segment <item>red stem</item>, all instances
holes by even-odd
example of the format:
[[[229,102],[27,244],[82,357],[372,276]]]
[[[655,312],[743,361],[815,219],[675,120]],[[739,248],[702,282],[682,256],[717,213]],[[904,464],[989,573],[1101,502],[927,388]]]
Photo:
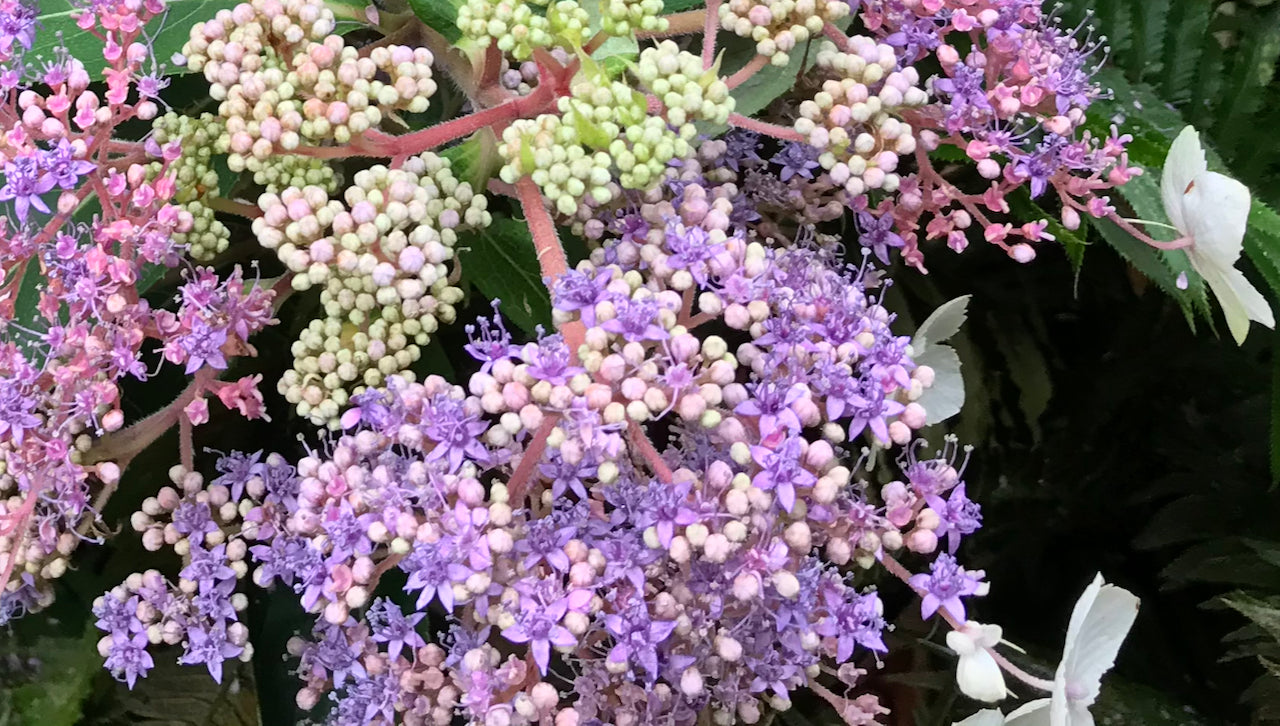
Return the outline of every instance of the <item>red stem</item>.
[[[552,414],[545,417],[524,452],[519,463],[508,482],[508,501],[512,507],[518,507],[525,496],[528,482],[536,466],[540,461],[550,433],[559,420],[559,414]]]
[[[823,33],[836,44],[838,50],[843,51],[848,51],[849,38],[847,34],[828,21],[823,28]]]
[[[701,56],[704,69],[710,69],[714,63],[715,51],[719,18],[718,10],[723,0],[707,0],[703,28],[704,33]]]
[[[378,132],[371,132],[348,145],[327,147],[300,147],[287,153],[323,159],[357,157],[391,157],[415,155],[469,135],[481,129],[498,124],[536,115],[550,109],[555,99],[555,88],[540,86],[528,96],[512,100],[420,131],[398,136],[393,136]]]
[[[672,482],[673,473],[671,469],[662,458],[644,430],[637,422],[631,421],[628,425],[628,436],[632,443],[639,451],[642,457],[653,471],[658,480],[664,483]]]
[[[704,31],[706,18],[709,13],[704,9],[700,9],[671,14],[663,16],[668,22],[668,29],[661,32],[645,31],[637,30],[635,34],[637,38],[657,38],[688,34]]]
[[[756,54],[751,61],[726,79],[726,85],[731,89],[736,88],[751,78],[769,62],[767,57]]]
[[[805,136],[790,128],[753,119],[738,113],[734,113],[729,115],[729,123],[733,126],[757,132],[777,139],[786,141],[803,142],[807,141]]]

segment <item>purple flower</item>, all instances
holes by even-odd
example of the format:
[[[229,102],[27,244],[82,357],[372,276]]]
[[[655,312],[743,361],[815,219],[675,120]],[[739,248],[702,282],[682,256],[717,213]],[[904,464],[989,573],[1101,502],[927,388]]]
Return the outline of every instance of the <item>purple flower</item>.
[[[651,684],[658,678],[660,668],[658,648],[672,633],[677,625],[676,621],[652,621],[643,601],[639,602],[619,614],[607,614],[604,618],[606,630],[615,637],[615,644],[610,650],[607,657],[609,662],[624,664],[632,660],[640,664],[648,676],[647,682]]]
[[[1041,195],[1046,191],[1050,179],[1060,168],[1059,152],[1066,144],[1066,140],[1059,136],[1054,135],[1050,140],[1046,141],[1038,146],[1035,154],[1019,156],[1013,168],[1015,174],[1022,178],[1030,181],[1030,191],[1033,198]]]
[[[221,475],[212,481],[213,485],[227,486],[230,490],[232,500],[239,500],[248,481],[255,476],[260,476],[266,467],[260,460],[262,452],[260,451],[250,454],[234,451],[229,454],[221,457],[215,462],[215,468]]]
[[[217,524],[213,521],[211,511],[207,503],[187,499],[179,503],[172,516],[172,523],[179,533],[189,536],[193,541],[202,542],[203,536],[217,530]]]
[[[227,362],[221,348],[227,342],[227,332],[225,328],[209,326],[203,319],[196,319],[191,326],[190,332],[172,339],[166,347],[166,357],[175,362],[186,360],[185,373],[189,375],[206,365],[219,370],[227,368]]]
[[[0,188],[0,201],[14,200],[15,212],[20,223],[26,223],[29,211],[32,207],[45,214],[49,214],[50,210],[41,197],[56,185],[56,181],[51,175],[43,173],[37,160],[29,155],[15,159],[5,164],[4,169],[5,185]]]
[[[940,537],[946,535],[948,539],[948,550],[952,555],[957,551],[962,537],[974,533],[981,527],[982,519],[980,506],[967,498],[964,483],[960,483],[952,492],[949,498],[944,501],[939,495],[929,495],[925,497],[927,503],[939,516],[940,523],[935,533]]]
[[[501,632],[502,636],[512,643],[528,643],[541,673],[545,676],[548,671],[551,646],[568,648],[576,644],[577,640],[569,630],[558,623],[568,609],[568,604],[565,598],[542,606],[523,609],[517,614],[515,623]]]
[[[795,176],[800,176],[807,179],[813,179],[813,170],[819,167],[818,159],[819,150],[810,144],[799,142],[787,142],[780,151],[771,158],[771,162],[782,167],[779,177],[783,182],[788,181]]]
[[[859,227],[863,230],[858,240],[862,246],[873,251],[878,259],[885,264],[889,264],[889,248],[902,248],[905,244],[905,240],[894,231],[894,220],[891,214],[885,213],[878,217],[867,211],[862,211],[857,214]]]
[[[981,580],[986,574],[981,570],[967,571],[959,565],[952,555],[942,552],[930,566],[929,574],[920,573],[910,577],[910,585],[922,594],[922,617],[926,619],[942,608],[958,621],[962,622],[966,621],[966,612],[961,597],[985,594],[985,588]]]
[[[752,458],[760,468],[752,480],[752,485],[765,491],[776,490],[778,501],[788,513],[793,510],[796,497],[796,488],[811,487],[817,481],[817,477],[811,472],[804,468],[800,460],[802,453],[801,438],[791,436],[774,450],[761,446],[753,446],[751,450]]]
[[[243,652],[243,648],[228,641],[224,623],[208,629],[197,627],[188,629],[186,647],[184,653],[179,659],[180,663],[187,665],[205,664],[216,683],[221,683],[223,662],[229,659],[237,657]]]
[[[887,444],[889,439],[886,417],[894,416],[902,412],[905,408],[903,404],[886,398],[883,386],[876,380],[865,380],[860,383],[858,392],[848,404],[851,410],[847,414],[852,415],[849,431],[849,435],[851,439],[861,434],[864,429],[869,427],[878,440]]]
[[[678,270],[687,270],[700,286],[705,287],[708,281],[707,270],[707,262],[725,249],[723,243],[712,243],[708,232],[700,227],[686,227],[678,219],[674,219],[667,224],[664,238],[668,255],[666,262],[670,268]]]
[[[180,573],[180,577],[197,583],[199,591],[204,592],[213,590],[220,584],[227,581],[235,581],[235,571],[227,565],[226,544],[220,544],[211,550],[206,550],[198,545],[192,545],[190,549],[190,562]]]
[[[349,642],[344,626],[330,624],[322,620],[317,623],[312,634],[314,641],[307,644],[301,656],[303,670],[317,671],[319,676],[331,675],[335,686],[341,687],[349,677],[357,681],[367,675],[361,661],[359,648]]]
[[[568,491],[572,491],[582,500],[586,501],[589,497],[584,480],[595,476],[597,472],[597,466],[586,461],[574,464],[564,459],[557,450],[550,450],[547,456],[548,461],[544,461],[539,467],[540,474],[552,480],[552,497],[558,500]]]
[[[96,164],[88,161],[74,159],[74,149],[64,137],[58,145],[46,152],[41,160],[41,165],[47,172],[50,178],[63,190],[74,190],[79,183],[80,178],[89,174],[96,169]]]
[[[978,123],[985,115],[993,112],[985,87],[985,81],[982,69],[959,63],[954,66],[952,78],[937,78],[933,83],[934,91],[951,96],[951,102],[947,117],[947,129],[954,132],[963,130]]]
[[[419,612],[406,616],[399,607],[386,598],[378,598],[365,614],[375,642],[388,643],[388,653],[393,659],[398,657],[402,649],[406,646],[412,650],[425,646],[425,642],[415,629],[418,623],[425,617],[425,613]]]
[[[518,551],[526,554],[520,565],[526,570],[532,572],[539,564],[544,562],[555,572],[568,573],[571,563],[563,548],[577,535],[578,528],[571,523],[566,523],[563,517],[553,516],[530,520],[526,526],[525,536],[515,544]]]
[[[111,634],[127,634],[145,631],[145,626],[137,616],[137,608],[139,604],[139,597],[133,596],[123,602],[109,592],[103,595],[101,603],[93,607],[92,614],[99,619],[95,622],[96,627]]]
[[[860,594],[838,582],[825,584],[822,601],[827,613],[814,629],[822,636],[836,638],[836,660],[841,663],[849,661],[857,644],[872,650],[882,652],[888,651],[882,636],[885,623],[882,604],[877,593]]]
[[[470,457],[474,462],[488,462],[489,452],[480,436],[489,428],[489,424],[480,419],[478,415],[468,411],[463,401],[453,398],[447,394],[440,394],[430,400],[422,417],[423,423],[420,427],[427,438],[436,443],[426,457],[428,461],[446,460],[449,472],[456,472],[462,465],[464,458]]]
[[[606,269],[598,272],[593,278],[576,270],[568,270],[556,281],[552,290],[552,301],[555,308],[563,312],[579,311],[583,324],[592,328],[595,324],[595,305],[606,297],[606,289],[612,277],[612,271]]]
[[[788,385],[771,381],[753,384],[751,391],[752,396],[736,406],[733,412],[739,415],[759,417],[758,426],[761,438],[767,438],[776,431],[783,430],[790,436],[799,433],[802,427],[799,417],[790,407],[804,397],[806,393],[804,386],[797,383]]]
[[[616,302],[616,317],[605,322],[601,327],[608,332],[621,335],[627,342],[661,341],[669,338],[669,333],[659,323],[659,304],[651,299],[621,299]]]
[[[566,385],[570,378],[584,371],[581,367],[572,365],[575,353],[569,349],[562,336],[557,334],[541,338],[537,343],[526,344],[522,350],[522,357],[528,365],[527,372],[537,380],[544,380],[554,385]]]
[[[469,342],[464,348],[472,357],[482,362],[480,373],[488,373],[493,364],[512,355],[513,349],[511,338],[498,311],[499,301],[493,300],[494,313],[492,324],[488,318],[478,318],[479,332],[477,337],[477,326],[468,324],[465,328]]]
[[[733,129],[722,137],[726,147],[721,158],[722,163],[736,172],[740,170],[740,165],[749,165],[763,161],[757,154],[762,145],[759,134],[753,131],[741,129]]]
[[[409,556],[400,563],[400,568],[409,574],[405,588],[407,592],[419,592],[416,607],[423,610],[433,599],[438,599],[447,612],[452,612],[455,606],[453,583],[464,581],[471,573],[465,566],[444,559],[439,548],[421,546],[414,548]]]
[[[659,542],[663,548],[669,548],[677,527],[685,527],[698,522],[701,518],[696,510],[689,505],[691,485],[688,481],[668,484],[655,480],[649,483],[646,491],[648,502],[647,507],[652,516]]]
[[[11,1],[0,3],[0,60],[7,60],[13,57],[13,51],[15,43],[28,50],[32,48],[36,33],[37,6],[25,2]]]
[[[18,446],[22,445],[27,431],[37,428],[41,423],[41,419],[34,413],[37,407],[36,398],[22,391],[14,377],[0,378],[0,437],[6,435]]]
[[[131,690],[139,676],[144,676],[148,670],[154,667],[154,662],[146,647],[149,641],[146,632],[137,632],[130,635],[114,633],[104,665],[116,679],[125,681]]]

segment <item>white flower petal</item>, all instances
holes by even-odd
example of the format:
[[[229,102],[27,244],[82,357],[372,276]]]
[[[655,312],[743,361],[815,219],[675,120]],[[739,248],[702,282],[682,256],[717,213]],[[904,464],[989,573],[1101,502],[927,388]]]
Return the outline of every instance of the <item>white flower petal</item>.
[[[959,722],[954,722],[952,726],[1003,726],[1006,722],[1004,715],[997,709],[985,709],[977,712]]]
[[[1008,693],[1001,669],[992,656],[985,648],[981,648],[968,655],[962,655],[958,661],[956,679],[961,692],[974,699],[986,702],[996,702],[1006,697]]]

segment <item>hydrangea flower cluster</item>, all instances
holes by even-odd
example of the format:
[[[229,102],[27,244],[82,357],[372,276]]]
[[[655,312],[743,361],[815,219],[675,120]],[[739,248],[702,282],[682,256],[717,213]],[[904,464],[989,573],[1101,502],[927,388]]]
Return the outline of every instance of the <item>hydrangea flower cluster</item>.
[[[986,594],[985,574],[962,565],[959,546],[983,521],[962,480],[969,453],[950,438],[934,454],[920,437],[934,376],[884,303],[891,251],[921,268],[920,231],[960,247],[971,225],[1025,262],[1046,224],[993,221],[1015,189],[1058,190],[1065,212],[1110,213],[1101,191],[1128,178],[1123,139],[1075,138],[1090,100],[1089,51],[1032,0],[864,1],[859,19],[871,36],[846,35],[847,2],[732,0],[664,18],[657,0],[603,0],[594,14],[577,1],[471,0],[457,12],[465,54],[407,15],[386,19],[386,38],[359,47],[321,0],[250,0],[193,27],[179,60],[208,80],[217,114],[159,116],[162,88],[142,29],[165,10],[162,0],[99,1],[77,13],[80,27],[104,40],[105,90],[65,51],[38,70],[24,58],[35,37],[33,10],[0,0],[0,84],[4,84],[0,237],[0,496],[0,620],[46,605],[77,544],[95,536],[97,515],[135,454],[177,424],[180,460],[165,487],[141,502],[130,523],[148,550],[172,549],[182,567],[136,573],[93,604],[107,668],[131,686],[154,666],[153,646],[182,645],[181,659],[220,679],[226,662],[254,657],[242,616],[249,586],[290,588],[316,624],[289,644],[301,683],[296,702],[333,726],[470,722],[491,726],[759,722],[808,687],[855,725],[887,713],[859,669],[891,648],[886,602],[913,593],[922,613],[967,634],[968,599]],[[553,327],[517,341],[499,314],[466,327],[475,371],[457,382],[411,369],[440,325],[458,318],[461,235],[490,225],[492,198],[506,194],[521,208],[551,305]],[[250,419],[266,415],[259,376],[219,380],[289,294],[314,294],[323,313],[301,332],[276,391],[322,434],[295,466],[278,453],[232,453],[216,458],[216,478],[198,473],[191,428],[209,420],[209,394]],[[735,114],[734,89],[820,35],[814,75],[781,101],[788,126]],[[178,365],[192,381],[173,404],[125,429],[119,381]],[[241,215],[286,271],[274,281],[206,266],[234,243],[226,215]],[[467,182],[439,148],[479,133],[498,138],[499,178]],[[992,188],[964,194],[930,165],[928,154],[944,142],[964,148]],[[452,76],[469,112],[421,130],[391,133],[431,105],[440,70]],[[724,78],[716,54],[716,24],[756,42],[756,56]],[[822,225],[850,215],[863,253],[852,260]],[[612,35],[647,41],[623,64],[594,57]],[[570,266],[555,221],[589,239],[590,254]],[[14,302],[29,273],[45,277],[34,315]],[[148,301],[146,284],[173,267],[177,295]],[[701,53],[652,37],[702,31]],[[132,119],[152,123],[145,140],[115,138]],[[994,652],[985,634],[964,652],[970,663]],[[931,54],[943,71],[922,83],[917,64]],[[952,33],[976,37],[962,59]]]
[[[758,56],[768,59],[773,65],[786,66],[790,61],[790,53],[814,37],[822,35],[827,24],[841,20],[849,15],[851,3],[841,0],[728,0],[719,6],[718,14],[721,27],[741,37],[755,41]]]
[[[1105,192],[1142,171],[1128,166],[1125,145],[1131,138],[1114,129],[1108,139],[1093,138],[1088,132],[1078,133],[1091,102],[1105,92],[1091,78],[1106,54],[1101,42],[1093,40],[1084,26],[1068,30],[1036,0],[942,0],[938,2],[906,2],[902,0],[863,0],[861,18],[879,42],[893,47],[904,66],[928,59],[941,64],[942,74],[927,80],[934,102],[905,115],[920,143],[916,153],[917,171],[906,177],[892,210],[896,231],[905,239],[904,260],[923,267],[922,241],[942,238],[957,252],[967,245],[967,230],[976,226],[984,238],[1023,263],[1035,257],[1032,243],[1049,238],[1039,223],[1016,225],[993,217],[1010,211],[1005,197],[1025,186],[1036,199],[1051,191],[1061,205],[1061,222],[1069,229],[1079,228],[1082,213],[1102,218],[1115,213]],[[928,161],[928,153],[941,145],[956,146],[975,162],[980,175],[992,182],[986,190],[965,192],[941,177]]]
[[[69,555],[85,540],[96,540],[96,514],[132,457],[188,411],[184,426],[199,422],[208,392],[250,417],[262,414],[254,378],[229,383],[215,379],[232,356],[253,354],[247,339],[272,321],[272,292],[244,281],[239,268],[223,278],[207,269],[187,270],[174,310],[154,305],[141,295],[158,274],[179,264],[184,250],[180,241],[194,230],[192,215],[176,205],[179,145],[114,140],[116,128],[134,119],[149,121],[158,115],[157,93],[164,83],[155,75],[141,26],[165,10],[162,1],[97,3],[77,15],[78,28],[103,40],[103,78],[93,78],[81,60],[62,52],[39,65],[26,56],[37,30],[32,8],[7,4],[0,39],[0,75],[4,80],[0,199],[7,213],[0,220],[0,329],[0,525],[0,622],[47,605],[53,596],[48,582],[67,572]],[[122,380],[150,376],[143,355],[155,355],[195,376],[190,386],[170,407],[128,429],[121,399]],[[18,306],[21,290],[39,279],[35,308]]]
[[[656,280],[643,284],[636,268],[586,263],[561,277],[553,296],[563,332],[522,345],[512,342],[500,320],[482,321],[468,350],[483,364],[464,389],[433,375],[419,384],[396,376],[356,397],[342,436],[300,463],[296,482],[242,454],[219,461],[224,477],[175,508],[171,524],[153,524],[149,510],[165,509],[166,491],[134,519],[159,542],[214,529],[251,541],[258,585],[281,579],[318,618],[314,642],[299,645],[305,683],[299,705],[315,705],[328,692],[338,714],[374,708],[389,722],[446,723],[456,707],[472,721],[528,723],[544,718],[633,722],[710,708],[718,722],[755,721],[764,707],[787,708],[790,691],[816,678],[821,663],[847,664],[856,652],[885,650],[883,607],[876,592],[860,590],[840,565],[875,566],[877,554],[905,550],[928,554],[977,530],[982,517],[966,497],[952,450],[918,461],[913,446],[902,454],[903,480],[875,492],[838,458],[837,445],[865,433],[875,440],[908,442],[925,417],[917,398],[931,372],[910,362],[907,340],[891,333],[891,317],[864,288],[861,268],[844,268],[819,247],[778,253],[695,223],[693,216],[673,222],[658,247],[673,275],[751,337],[734,351],[718,336],[697,337],[688,330],[691,312],[679,293]],[[955,608],[961,596],[981,593],[980,573],[967,573],[944,553],[919,589]],[[391,638],[383,620],[419,621],[433,602],[449,614],[454,644],[447,655],[424,648],[410,626]],[[369,605],[380,575],[393,566],[403,570],[418,607],[414,615]],[[676,435],[664,452],[649,443],[653,422],[669,419]],[[569,663],[577,674],[571,696],[562,698],[549,677]],[[635,702],[637,685],[653,686],[658,699]],[[444,679],[408,677],[426,668],[439,670]]]
[[[650,92],[649,96],[610,76],[606,69],[588,60],[565,96],[558,99],[558,114],[543,114],[534,119],[519,119],[505,129],[499,151],[506,163],[501,172],[502,179],[510,184],[523,175],[530,175],[558,212],[568,217],[576,214],[581,204],[596,207],[614,201],[621,189],[642,190],[655,186],[673,160],[687,157],[697,130],[693,122],[727,123],[735,102],[715,68],[704,68],[701,58],[681,50],[673,41],[665,41],[641,52],[633,73],[640,86]],[[650,106],[656,107],[661,113],[650,114]]]
[[[323,186],[287,187],[280,196],[267,191],[258,201],[264,215],[254,220],[253,229],[263,247],[274,249],[291,272],[295,291],[320,286],[325,319],[313,321],[294,346],[295,365],[279,382],[280,393],[315,423],[336,426],[339,413],[352,394],[383,383],[384,377],[407,370],[440,322],[452,322],[463,292],[452,284],[448,263],[453,259],[458,230],[485,226],[490,222],[486,198],[452,176],[449,161],[429,152],[405,161],[399,170],[376,166],[355,174],[341,201],[331,200]]]

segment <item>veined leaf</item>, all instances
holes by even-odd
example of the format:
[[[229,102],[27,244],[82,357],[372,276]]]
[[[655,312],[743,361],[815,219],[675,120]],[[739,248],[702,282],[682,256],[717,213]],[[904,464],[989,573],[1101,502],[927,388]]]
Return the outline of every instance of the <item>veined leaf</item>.
[[[819,37],[814,39],[806,54],[805,45],[799,44],[790,53],[789,64],[780,67],[768,64],[732,91],[735,102],[735,111],[748,117],[760,111],[789,90],[794,89],[798,77],[802,71],[811,67],[815,61],[817,46],[824,39]],[[728,65],[723,72],[728,75],[754,58],[754,43],[748,43],[749,51],[743,54],[744,58],[738,63]],[[835,24],[842,29],[847,28],[851,18],[843,18]]]
[[[83,62],[91,78],[98,78],[107,65],[102,55],[104,44],[98,37],[79,28],[72,16],[75,6],[68,0],[41,0],[38,20],[40,27],[33,48],[29,52],[31,57],[40,56],[51,60],[58,45],[63,43],[70,54]],[[153,60],[158,71],[162,66],[164,75],[187,73],[187,68],[171,63],[171,57],[179,52],[188,39],[190,30],[195,24],[213,18],[218,10],[234,8],[241,0],[168,0],[166,14],[152,20],[143,31],[151,41]]]
[[[664,14],[669,14],[687,11],[700,8],[705,7],[703,0],[664,0],[664,6],[663,10]]]
[[[461,32],[457,26],[458,5],[451,0],[407,0],[415,15],[427,25],[452,42],[456,42],[461,36]]]
[[[551,306],[549,294],[541,278],[540,268],[529,228],[525,222],[511,218],[495,218],[489,227],[481,231],[466,234],[459,242],[459,255],[464,277],[488,297],[501,300],[501,313],[526,332],[532,333],[538,325],[549,327],[551,322]]]

